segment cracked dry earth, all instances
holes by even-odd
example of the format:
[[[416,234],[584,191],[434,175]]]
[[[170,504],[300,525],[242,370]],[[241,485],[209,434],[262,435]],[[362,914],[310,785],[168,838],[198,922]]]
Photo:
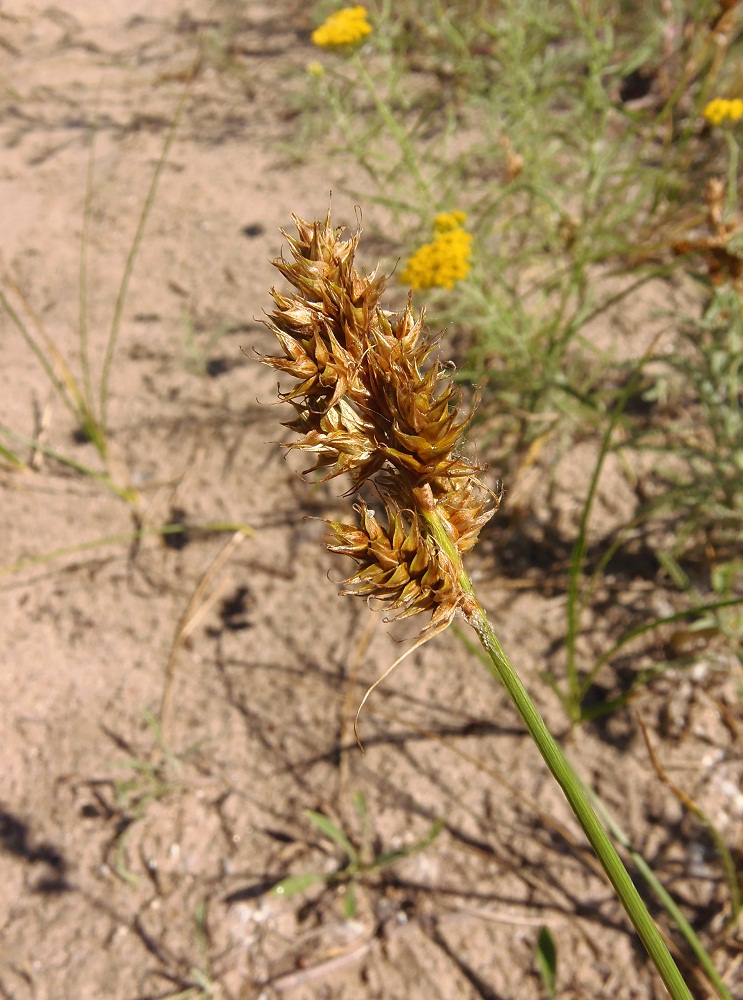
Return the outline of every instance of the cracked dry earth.
[[[544,996],[534,955],[539,929],[548,927],[557,945],[559,997],[623,1000],[663,994],[566,807],[504,695],[451,631],[414,653],[375,694],[361,720],[366,756],[354,744],[351,721],[359,698],[417,629],[386,625],[361,602],[336,597],[344,568],[324,551],[322,517],[346,517],[349,504],[332,485],[306,486],[283,456],[274,377],[250,357],[272,348],[261,318],[289,214],[323,216],[331,187],[336,220],[354,223],[354,173],[324,156],[321,141],[298,154],[295,143],[311,21],[303,3],[80,1],[53,5],[17,0],[0,8],[0,203],[3,291],[52,364],[59,353],[80,378],[80,243],[87,219],[87,327],[96,386],[126,258],[151,178],[174,120],[177,127],[128,288],[111,376],[108,414],[113,482],[132,487],[125,497],[91,474],[100,462],[6,311],[0,320],[0,427],[23,467],[0,460],[0,683],[0,996],[14,1000],[142,1000],[155,997],[524,999]],[[572,733],[540,670],[560,668],[565,599],[565,559],[538,559],[507,503],[470,563],[479,591],[548,723],[710,942],[725,919],[726,890],[709,838],[653,773],[634,717],[625,712]],[[694,669],[663,673],[636,701],[668,772],[703,806],[731,845],[741,837],[741,708],[733,671],[713,646]],[[347,916],[345,886],[319,883],[290,898],[266,894],[285,875],[338,872],[344,856],[305,813],[322,811],[371,857],[416,845],[440,818],[444,828],[432,844],[357,880],[355,914]],[[588,619],[583,652],[594,656],[619,631],[669,607],[669,599],[646,574],[629,570],[610,582],[604,606]],[[588,444],[554,465],[558,509],[540,511],[537,482],[532,520],[574,526],[595,453]],[[616,468],[600,509],[601,531],[610,532],[631,505]],[[713,951],[733,990],[741,986],[740,943],[733,938]],[[632,663],[650,663],[659,651],[650,644]],[[86,181],[94,138],[93,178],[86,210]],[[353,804],[365,796],[366,820]],[[606,670],[606,693],[618,680]]]

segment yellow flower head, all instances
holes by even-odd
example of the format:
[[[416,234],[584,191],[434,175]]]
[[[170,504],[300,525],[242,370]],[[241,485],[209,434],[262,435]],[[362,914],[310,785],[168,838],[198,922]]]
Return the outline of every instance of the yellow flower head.
[[[434,219],[434,229],[437,234],[457,229],[463,227],[467,217],[465,213],[459,210],[456,210],[449,213],[440,213]]]
[[[307,64],[306,69],[309,75],[318,78],[323,76],[325,72],[324,66],[320,63],[316,61],[313,61]]]
[[[434,242],[421,246],[409,259],[400,276],[401,282],[409,285],[415,290],[433,287],[453,288],[454,284],[466,277],[470,269],[472,235],[464,230],[463,225],[466,219],[465,213],[458,211],[437,215],[434,221]]]
[[[713,126],[718,126],[724,123],[725,121],[736,122],[743,117],[743,100],[739,99],[735,99],[729,100],[721,98],[715,98],[706,105],[702,113],[704,118]]]
[[[371,32],[372,28],[367,19],[367,11],[362,5],[345,8],[328,17],[326,21],[311,34],[311,41],[317,46],[329,49],[348,49],[360,45]]]

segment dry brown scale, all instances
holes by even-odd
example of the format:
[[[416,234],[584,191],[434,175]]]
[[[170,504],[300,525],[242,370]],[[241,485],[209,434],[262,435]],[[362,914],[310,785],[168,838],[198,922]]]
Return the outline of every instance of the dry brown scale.
[[[361,275],[353,265],[361,230],[342,240],[343,228],[332,227],[330,213],[323,222],[309,223],[294,216],[298,238],[285,234],[293,259],[273,262],[296,291],[288,296],[271,289],[276,308],[266,320],[285,354],[260,360],[298,381],[293,388],[279,396],[294,407],[296,417],[286,425],[300,437],[286,446],[313,453],[316,463],[306,472],[323,471],[323,481],[347,472],[354,492],[371,479],[384,504],[386,527],[363,501],[356,505],[358,526],[328,521],[333,537],[328,549],[355,559],[360,569],[346,582],[344,592],[378,599],[402,618],[430,609],[434,617],[421,635],[427,638],[448,625],[464,599],[460,568],[433,535],[432,518],[438,519],[459,558],[475,544],[480,530],[497,508],[501,497],[488,490],[476,475],[483,470],[457,452],[472,413],[461,414],[458,395],[452,383],[451,368],[430,357],[437,343],[425,334],[423,311],[416,318],[410,299],[401,315],[384,311],[379,304],[388,279],[382,274]]]

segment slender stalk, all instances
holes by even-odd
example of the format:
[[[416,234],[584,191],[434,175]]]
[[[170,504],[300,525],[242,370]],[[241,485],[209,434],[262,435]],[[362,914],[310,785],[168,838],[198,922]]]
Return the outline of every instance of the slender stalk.
[[[614,406],[601,443],[598,456],[582,511],[578,533],[572,552],[568,589],[566,646],[567,658],[568,692],[562,699],[568,710],[572,721],[577,722],[581,717],[581,704],[583,696],[576,660],[576,646],[580,622],[587,594],[580,595],[581,579],[588,546],[588,524],[605,460],[610,448],[612,436],[632,393],[636,391],[644,366],[650,357],[658,339],[657,335],[648,346],[632,373]]]
[[[576,645],[582,608],[580,597],[580,585],[583,568],[588,546],[588,524],[599,481],[612,436],[627,400],[629,386],[634,385],[632,379],[615,407],[603,437],[587,495],[583,506],[578,533],[573,547],[568,587],[566,640],[568,691],[563,700],[573,721],[578,721],[580,717],[580,682],[576,662]]]
[[[732,996],[722,980],[709,955],[692,927],[686,919],[673,898],[664,887],[640,852],[633,847],[627,835],[592,789],[583,786],[586,793],[613,836],[629,854],[635,866],[673,920],[696,956],[704,972],[717,991],[722,1000],[733,1000]]]
[[[500,502],[497,492],[484,502],[477,468],[455,451],[470,415],[462,415],[450,380],[438,360],[423,370],[432,345],[422,338],[422,316],[415,317],[409,304],[401,315],[384,312],[379,305],[383,277],[362,276],[352,264],[359,235],[342,242],[327,216],[324,222],[309,223],[294,217],[299,237],[290,243],[293,262],[282,258],[274,263],[297,291],[291,297],[272,291],[276,307],[267,320],[282,347],[282,355],[259,359],[281,373],[302,381],[292,392],[281,395],[293,405],[297,419],[287,425],[301,436],[288,447],[314,452],[325,479],[349,472],[353,491],[371,478],[384,504],[384,524],[362,500],[356,506],[357,524],[326,521],[332,533],[329,550],[352,558],[360,568],[345,583],[344,593],[376,598],[406,617],[431,609],[431,618],[408,653],[449,626],[458,610],[477,633],[487,655],[487,668],[506,688],[552,774],[556,778],[618,896],[674,1000],[692,1000],[692,996],[617,853],[562,752],[545,725],[500,644],[460,561]],[[585,550],[587,512],[573,575],[579,576]],[[607,453],[610,433],[627,398],[618,403],[601,454]],[[400,662],[399,658],[366,692],[359,711],[374,689]],[[600,471],[600,461],[591,490],[592,497]],[[577,614],[577,582],[573,602]]]
[[[416,182],[427,203],[435,204],[430,188],[419,167],[419,155],[413,147],[409,137],[392,112],[389,106],[380,95],[374,81],[358,53],[354,53],[351,59],[356,70],[371,96],[380,117],[399,148],[407,169]]]
[[[88,411],[92,415],[94,411],[94,398],[91,375],[88,333],[88,269],[87,262],[90,237],[90,222],[92,211],[92,199],[95,158],[95,141],[98,122],[98,105],[96,111],[96,119],[91,133],[83,213],[83,224],[80,251],[79,286],[79,334],[83,388],[83,394]],[[105,433],[103,439],[105,445]]]
[[[150,183],[126,260],[116,300],[102,367],[99,404],[99,421],[105,435],[107,427],[107,420],[110,374],[133,266],[144,234],[145,227],[155,200],[158,184],[176,134],[182,112],[188,92],[188,86],[182,96],[172,124],[167,135]]]
[[[606,874],[669,992],[675,1000],[692,1000],[692,996],[628,873],[608,836],[599,822],[571,767],[540,716],[503,649],[479,603],[475,598],[468,619],[492,661],[491,673],[502,682],[525,723],[545,762],[560,786],[594,850]]]
[[[78,399],[73,397],[70,391],[74,385],[74,381],[60,354],[53,349],[53,344],[46,343],[47,351],[43,350],[31,333],[26,324],[0,288],[0,304],[5,310],[25,342],[36,358],[56,391],[63,402],[76,419],[79,419],[80,408]],[[51,354],[64,370],[64,380],[58,377],[53,366],[48,359],[47,354]]]
[[[518,711],[547,766],[558,783],[596,854],[610,882],[669,992],[673,1000],[694,1000],[662,937],[612,843],[598,819],[578,779],[559,746],[550,733],[506,654],[477,598],[468,576],[461,567],[459,581],[465,597],[462,609],[465,618],[475,631],[489,658],[487,666],[494,677],[502,683]],[[432,510],[424,513],[426,523],[436,541],[449,556],[461,566],[460,558],[436,512]]]

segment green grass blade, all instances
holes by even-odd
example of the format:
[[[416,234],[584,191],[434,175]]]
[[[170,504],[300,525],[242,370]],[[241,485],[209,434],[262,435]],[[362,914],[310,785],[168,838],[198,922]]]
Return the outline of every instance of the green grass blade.
[[[59,548],[50,552],[21,559],[13,563],[0,566],[0,576],[14,574],[24,569],[45,564],[66,556],[79,554],[109,545],[124,545],[148,537],[173,535],[198,530],[204,533],[241,532],[247,536],[251,536],[256,532],[247,525],[231,522],[215,521],[199,525],[186,525],[178,523],[109,535],[85,542]]]
[[[13,452],[1,444],[0,445],[0,457],[6,460],[13,468],[20,469],[26,468],[26,463]]]
[[[63,402],[77,420],[79,420],[80,408],[80,401],[75,398],[74,391],[71,396],[69,383],[73,381],[68,369],[64,380],[59,377],[50,363],[46,353],[39,345],[18,313],[0,287],[0,303],[27,345],[41,366],[48,379]],[[62,363],[61,357],[56,350],[50,351],[58,363]]]
[[[576,661],[576,645],[583,602],[580,595],[580,586],[588,542],[588,525],[601,474],[614,432],[628,401],[637,388],[644,366],[649,359],[655,344],[655,338],[647,348],[613,407],[609,421],[603,436],[581,515],[578,532],[571,556],[567,603],[566,651],[568,682],[567,702],[572,719],[578,722],[580,715],[580,685]]]
[[[536,960],[545,988],[548,998],[552,999],[556,996],[557,976],[557,951],[555,943],[549,930],[546,926],[542,926],[538,935],[536,951]]]
[[[342,829],[332,822],[329,818],[318,812],[308,810],[304,813],[310,821],[327,837],[339,846],[346,854],[350,862],[354,864],[358,862],[358,854],[355,848]]]
[[[598,659],[591,670],[584,679],[580,689],[580,700],[582,701],[600,669],[612,659],[618,651],[638,637],[666,625],[685,620],[692,616],[700,616],[710,612],[743,604],[743,597],[722,600],[704,604],[696,605],[683,611],[649,622],[630,631],[622,637],[605,653]],[[582,714],[581,718],[588,718]]]
[[[92,199],[95,157],[95,141],[97,129],[97,119],[91,133],[83,211],[83,222],[80,251],[79,280],[79,313],[78,322],[83,390],[88,409],[92,414],[94,405],[92,385],[88,336],[88,312],[87,291],[88,285],[87,262],[90,222],[92,211]]]
[[[290,898],[303,892],[314,885],[327,883],[328,876],[318,873],[305,873],[299,875],[289,876],[279,882],[270,890],[271,894]]]
[[[100,422],[105,431],[107,424],[107,417],[111,368],[118,338],[124,306],[126,301],[131,274],[143,238],[145,227],[154,203],[158,185],[177,131],[188,90],[183,95],[167,135],[146,196],[127,258],[118,292],[104,357],[101,376],[99,408]]]

